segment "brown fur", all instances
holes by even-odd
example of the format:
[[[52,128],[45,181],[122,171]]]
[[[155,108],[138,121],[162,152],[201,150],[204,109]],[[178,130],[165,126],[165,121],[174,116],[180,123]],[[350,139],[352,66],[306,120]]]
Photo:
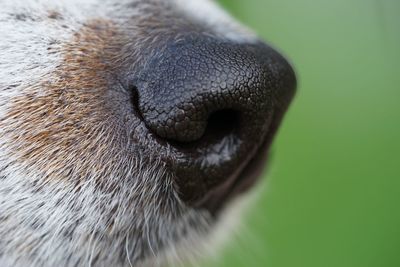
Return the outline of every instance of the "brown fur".
[[[111,21],[93,20],[83,27],[79,32],[75,33],[73,40],[60,48],[54,47],[49,47],[50,52],[60,52],[55,50],[60,49],[63,56],[63,62],[56,71],[39,84],[31,85],[28,93],[13,100],[13,105],[6,117],[0,123],[0,128],[6,119],[8,124],[12,121],[14,128],[12,135],[15,146],[15,156],[24,164],[32,164],[43,163],[37,166],[47,179],[70,179],[70,173],[64,170],[79,170],[79,177],[84,177],[93,172],[102,172],[103,165],[99,165],[89,160],[91,156],[100,157],[115,150],[114,143],[107,139],[106,133],[112,129],[107,129],[106,122],[110,120],[110,110],[107,110],[107,96],[108,78],[111,68],[110,64],[112,56],[111,49],[112,44],[119,36],[118,30]],[[75,164],[66,168],[65,164],[73,160]]]

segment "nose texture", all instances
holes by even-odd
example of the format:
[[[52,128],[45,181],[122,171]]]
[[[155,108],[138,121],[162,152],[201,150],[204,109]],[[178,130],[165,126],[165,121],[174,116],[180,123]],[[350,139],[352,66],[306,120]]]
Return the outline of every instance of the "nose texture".
[[[167,43],[161,48],[153,51],[136,78],[132,79],[131,87],[135,87],[138,93],[137,108],[146,126],[155,135],[157,141],[168,149],[166,161],[173,171],[182,199],[186,202],[197,207],[214,206],[210,201],[219,192],[229,190],[250,161],[264,148],[268,146],[275,130],[294,93],[296,82],[294,72],[286,60],[277,52],[262,42],[250,44],[240,44],[205,36],[187,36]],[[213,203],[220,203],[220,198],[216,198]]]
[[[147,126],[161,138],[180,143],[186,143],[200,140],[205,134],[207,128],[213,127],[215,129],[226,127],[242,127],[250,139],[255,134],[261,134],[274,105],[283,101],[290,93],[286,82],[294,77],[292,70],[281,56],[263,43],[251,44],[238,44],[218,40],[208,37],[190,37],[169,43],[152,57],[136,84],[139,94],[139,109]]]

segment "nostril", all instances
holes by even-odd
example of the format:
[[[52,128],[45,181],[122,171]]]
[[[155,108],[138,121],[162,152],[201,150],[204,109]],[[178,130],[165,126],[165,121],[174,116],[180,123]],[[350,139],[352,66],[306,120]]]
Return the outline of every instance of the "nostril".
[[[133,111],[137,117],[141,119],[143,121],[144,119],[142,113],[140,112],[139,105],[139,92],[137,87],[133,85],[132,84],[129,88],[129,91],[131,95],[130,99],[133,110]]]
[[[205,130],[202,136],[197,139],[190,142],[181,142],[174,140],[167,140],[171,145],[177,148],[185,150],[192,150],[198,148],[206,147],[212,144],[218,143],[228,136],[232,136],[238,134],[240,126],[240,112],[232,109],[225,109],[214,112],[210,115],[207,121],[207,125]]]
[[[187,148],[200,147],[208,144],[215,143],[221,140],[225,137],[239,132],[240,122],[240,112],[236,110],[232,109],[223,109],[214,112],[210,114],[207,120],[207,124],[204,133],[201,137],[196,140],[188,142],[181,142],[174,140],[168,140],[168,138],[164,139],[176,147],[183,148]],[[139,92],[137,86],[130,86],[131,98],[131,103],[133,108],[133,112],[143,121],[145,121],[142,113],[139,107]],[[158,135],[155,133],[156,137]]]
[[[236,132],[239,127],[240,122],[239,121],[240,115],[239,117],[239,112],[231,109],[217,111],[211,114],[208,121],[205,133],[203,138],[210,139],[220,139],[230,134]]]

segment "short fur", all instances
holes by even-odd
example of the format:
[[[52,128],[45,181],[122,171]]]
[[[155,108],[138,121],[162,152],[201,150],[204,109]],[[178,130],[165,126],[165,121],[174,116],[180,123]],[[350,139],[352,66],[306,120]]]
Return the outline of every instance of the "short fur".
[[[197,254],[217,225],[229,219],[225,215],[217,221],[205,211],[199,211],[186,206],[179,198],[173,179],[162,160],[142,149],[132,149],[134,128],[142,126],[135,121],[130,121],[125,107],[131,98],[113,78],[113,71],[129,64],[146,64],[143,54],[144,49],[152,49],[164,38],[179,38],[182,31],[200,32],[235,42],[256,42],[255,35],[238,24],[212,2],[206,0],[61,0],[0,0],[0,263],[0,267],[42,266],[162,266],[170,260],[176,264],[182,256],[181,248],[193,247],[191,255]]]

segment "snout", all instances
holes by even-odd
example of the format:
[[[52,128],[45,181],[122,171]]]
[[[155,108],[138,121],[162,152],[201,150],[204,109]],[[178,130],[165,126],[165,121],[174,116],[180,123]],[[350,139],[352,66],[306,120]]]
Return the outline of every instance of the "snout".
[[[131,81],[137,93],[136,107],[145,125],[161,145],[169,147],[168,165],[174,175],[174,179],[182,199],[190,205],[201,207],[210,207],[210,202],[221,204],[234,189],[240,179],[244,185],[251,175],[243,171],[250,163],[266,152],[283,115],[294,93],[296,82],[293,70],[286,60],[272,48],[261,42],[250,44],[239,44],[210,37],[197,35],[184,37],[177,40],[171,40],[151,54],[147,62]]]

